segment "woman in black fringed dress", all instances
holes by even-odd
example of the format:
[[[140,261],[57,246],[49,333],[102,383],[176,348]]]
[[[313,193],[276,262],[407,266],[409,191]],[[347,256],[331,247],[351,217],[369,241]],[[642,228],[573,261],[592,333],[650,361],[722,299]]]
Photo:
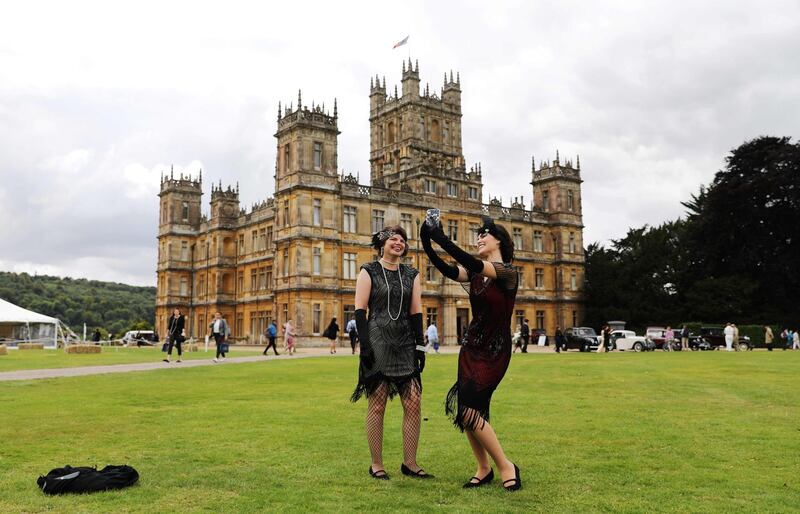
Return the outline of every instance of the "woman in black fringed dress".
[[[382,461],[383,421],[387,400],[399,394],[403,407],[403,446],[404,456],[401,473],[417,478],[433,478],[417,465],[416,456],[420,430],[422,384],[420,375],[425,363],[424,343],[422,334],[421,287],[417,270],[399,262],[408,250],[407,235],[400,226],[384,228],[373,236],[373,246],[378,252],[381,259],[362,266],[356,285],[355,304],[355,318],[361,346],[358,383],[351,399],[355,403],[363,394],[368,400],[366,428],[371,457],[370,474],[373,478],[389,480]]]
[[[464,484],[465,488],[479,487],[492,481],[495,476],[488,457],[492,457],[503,481],[503,487],[510,491],[520,489],[521,483],[518,467],[507,458],[489,421],[490,404],[492,395],[508,368],[512,350],[512,341],[510,328],[518,282],[518,274],[511,264],[513,257],[513,243],[507,231],[484,216],[475,242],[479,258],[473,257],[453,243],[444,233],[438,221],[432,227],[427,220],[421,228],[422,243],[431,262],[447,277],[455,281],[468,283],[472,313],[472,320],[462,341],[458,364],[458,379],[447,395],[446,412],[453,419],[454,425],[466,434],[477,461],[477,470],[471,480]],[[446,264],[431,246],[431,239],[439,244],[459,265]]]

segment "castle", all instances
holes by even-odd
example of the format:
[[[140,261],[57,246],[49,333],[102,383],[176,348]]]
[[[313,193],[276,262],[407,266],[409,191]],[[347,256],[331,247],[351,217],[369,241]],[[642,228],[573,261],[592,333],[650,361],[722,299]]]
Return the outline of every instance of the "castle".
[[[513,329],[527,317],[532,330],[538,328],[552,335],[557,325],[563,328],[578,325],[582,318],[583,255],[580,160],[561,162],[558,153],[552,162],[531,163],[533,205],[527,209],[521,197],[504,206],[495,198],[484,204],[482,165],[467,166],[462,149],[460,76],[446,75],[439,94],[420,88],[419,64],[403,62],[401,93],[387,94],[385,78],[370,78],[370,185],[359,184],[353,175],[340,173],[337,163],[338,109],[335,100],[332,115],[321,106],[303,104],[299,93],[296,106],[278,106],[274,196],[246,210],[240,205],[238,186],[211,185],[210,217],[201,214],[202,177],[168,176],[161,178],[157,274],[156,331],[165,335],[167,320],[173,308],[179,306],[187,317],[187,336],[203,337],[217,309],[228,320],[234,341],[255,342],[273,319],[280,327],[290,318],[296,326],[299,346],[318,344],[330,318],[336,317],[341,328],[354,314],[354,288],[360,265],[377,258],[369,245],[372,234],[386,225],[400,224],[409,235],[410,253],[403,259],[420,270],[423,287],[423,313],[426,323],[436,322],[444,344],[457,344],[470,317],[468,296],[460,285],[446,279],[427,261],[418,239],[418,229],[428,207],[440,208],[445,232],[462,247],[471,248],[481,215],[490,215],[513,236],[520,279]]]

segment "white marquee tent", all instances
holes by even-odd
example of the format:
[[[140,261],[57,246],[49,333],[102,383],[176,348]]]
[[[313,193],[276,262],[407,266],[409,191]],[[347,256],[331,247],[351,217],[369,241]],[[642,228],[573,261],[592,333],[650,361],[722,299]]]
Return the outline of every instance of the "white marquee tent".
[[[2,343],[14,346],[20,342],[42,342],[46,344],[51,343],[57,347],[58,328],[60,323],[58,319],[43,315],[23,308],[4,300],[0,298],[0,339],[7,339]]]

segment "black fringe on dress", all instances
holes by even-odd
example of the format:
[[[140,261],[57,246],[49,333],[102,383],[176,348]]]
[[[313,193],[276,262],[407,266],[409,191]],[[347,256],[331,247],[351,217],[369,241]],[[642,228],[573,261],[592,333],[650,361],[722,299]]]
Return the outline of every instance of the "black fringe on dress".
[[[445,401],[445,410],[446,414],[452,421],[454,426],[462,432],[482,429],[485,423],[489,421],[490,416],[488,403],[485,409],[478,409],[464,405],[459,398],[459,384],[455,383],[449,391]]]
[[[415,386],[421,395],[422,391],[422,383],[420,373],[416,372],[411,375],[402,377],[387,377],[380,373],[378,373],[368,378],[359,377],[359,381],[350,399],[351,402],[356,402],[363,396],[369,398],[378,388],[382,384],[386,384],[388,395],[390,400],[399,395],[401,398],[405,399]]]

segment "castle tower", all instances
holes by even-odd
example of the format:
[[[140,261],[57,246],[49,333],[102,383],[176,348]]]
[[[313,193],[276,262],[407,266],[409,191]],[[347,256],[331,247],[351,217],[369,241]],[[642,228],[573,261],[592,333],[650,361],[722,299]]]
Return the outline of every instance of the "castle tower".
[[[159,195],[160,199],[159,218],[156,314],[156,329],[163,334],[166,329],[166,319],[170,310],[178,306],[186,313],[192,304],[193,289],[192,271],[195,255],[195,242],[201,222],[202,179],[181,175],[177,178],[171,175],[162,177]]]
[[[553,277],[554,288],[558,304],[556,313],[559,326],[572,326],[573,316],[568,311],[567,306],[575,304],[582,294],[583,288],[583,274],[585,258],[583,250],[582,231],[584,227],[582,216],[580,158],[574,166],[571,160],[561,161],[558,150],[555,159],[551,162],[542,162],[537,170],[532,158],[532,187],[534,199],[534,209],[547,217],[551,228],[549,232],[554,256]]]
[[[402,96],[386,96],[385,82],[371,81],[370,98],[370,122],[371,126],[370,149],[370,172],[372,185],[392,189],[404,189],[414,192],[480,202],[482,185],[478,173],[466,173],[464,157],[462,153],[460,77],[454,81],[452,71],[446,75],[440,96],[431,92],[428,84],[421,93],[419,65],[409,60],[402,65]]]

